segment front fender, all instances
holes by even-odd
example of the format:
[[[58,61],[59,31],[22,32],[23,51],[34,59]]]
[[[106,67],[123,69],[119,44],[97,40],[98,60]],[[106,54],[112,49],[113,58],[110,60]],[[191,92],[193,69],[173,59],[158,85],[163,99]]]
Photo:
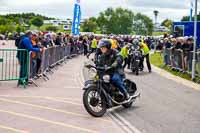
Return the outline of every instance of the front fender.
[[[97,83],[96,82],[92,80],[89,80],[85,82],[85,85],[83,89],[85,91],[89,89],[94,87],[97,88]],[[101,91],[101,95],[105,98],[107,105],[108,109],[110,107],[112,107],[112,103],[109,102],[109,98],[110,99],[108,95],[104,89],[102,89],[98,91]]]
[[[90,80],[86,81],[84,85],[83,90],[86,90],[90,88],[91,87],[97,87],[95,81],[93,80]]]

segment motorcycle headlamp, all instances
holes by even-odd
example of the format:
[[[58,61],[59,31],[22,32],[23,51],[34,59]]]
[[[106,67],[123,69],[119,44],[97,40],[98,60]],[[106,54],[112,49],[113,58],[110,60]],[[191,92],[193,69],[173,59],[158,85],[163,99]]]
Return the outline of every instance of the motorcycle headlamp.
[[[95,79],[95,78],[97,74],[97,72],[95,68],[90,68],[89,71],[89,75],[88,75],[90,79]]]
[[[103,76],[103,80],[105,83],[109,83],[110,81],[110,75],[105,75]]]

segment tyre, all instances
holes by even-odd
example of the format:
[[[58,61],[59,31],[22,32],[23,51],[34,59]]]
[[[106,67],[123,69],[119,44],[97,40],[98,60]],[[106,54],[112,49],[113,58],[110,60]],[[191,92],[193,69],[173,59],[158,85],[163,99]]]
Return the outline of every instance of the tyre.
[[[99,94],[99,91],[94,87],[92,87],[88,89],[84,92],[83,97],[83,103],[86,110],[89,114],[95,117],[102,117],[106,112],[107,108],[106,104],[106,100],[104,96]]]

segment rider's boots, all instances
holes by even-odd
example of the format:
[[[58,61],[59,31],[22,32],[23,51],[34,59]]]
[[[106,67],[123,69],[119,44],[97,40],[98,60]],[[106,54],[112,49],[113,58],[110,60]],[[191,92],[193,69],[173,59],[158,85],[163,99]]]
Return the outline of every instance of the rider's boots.
[[[129,100],[130,98],[130,96],[128,92],[127,91],[126,89],[124,95],[126,100]]]

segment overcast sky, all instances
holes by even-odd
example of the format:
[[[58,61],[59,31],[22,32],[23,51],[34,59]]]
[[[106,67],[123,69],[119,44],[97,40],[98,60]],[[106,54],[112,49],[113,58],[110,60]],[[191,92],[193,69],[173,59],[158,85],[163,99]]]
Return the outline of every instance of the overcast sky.
[[[121,7],[127,8],[135,12],[140,12],[147,15],[153,19],[154,19],[153,10],[157,10],[161,13],[159,13],[158,21],[160,22],[165,19],[169,18],[175,21],[179,21],[184,15],[189,15],[190,2],[189,1],[191,0],[81,0],[82,12],[83,18],[86,18],[92,16],[96,16],[102,11],[109,7],[114,7],[112,8]],[[48,16],[65,19],[66,18],[72,18],[73,14],[73,6],[74,0],[0,0],[0,14],[15,13],[29,12],[33,12]],[[200,1],[199,3],[199,10],[200,8]]]

